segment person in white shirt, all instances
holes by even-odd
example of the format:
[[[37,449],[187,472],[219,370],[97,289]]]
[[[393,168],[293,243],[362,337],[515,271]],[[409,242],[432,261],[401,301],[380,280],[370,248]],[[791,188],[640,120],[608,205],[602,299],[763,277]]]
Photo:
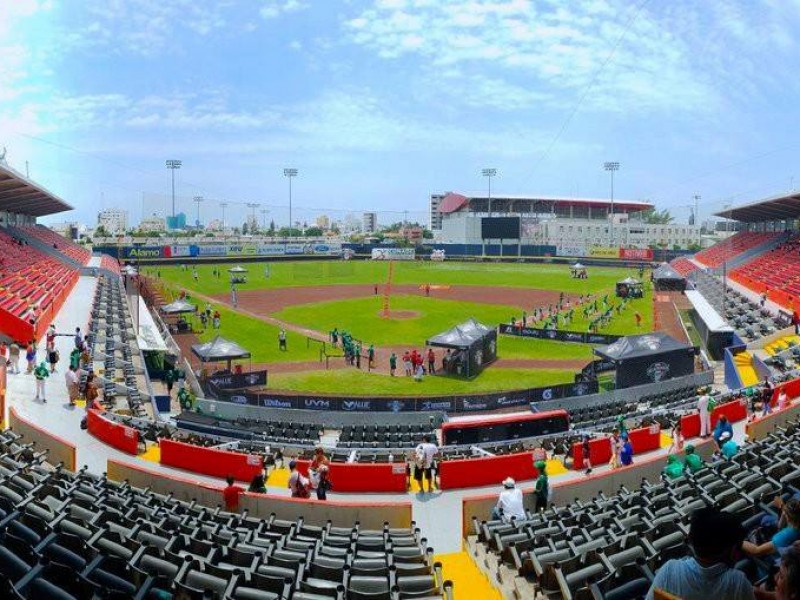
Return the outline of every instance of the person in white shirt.
[[[789,400],[785,390],[785,388],[781,388],[777,400],[777,410],[781,410],[789,406]]]
[[[416,467],[415,470],[415,478],[420,486],[420,490],[424,492],[424,487],[422,482],[423,474],[428,483],[428,491],[432,493],[433,487],[433,478],[432,474],[434,457],[438,454],[439,450],[437,446],[430,442],[430,437],[425,434],[421,443],[416,447],[415,452]]]
[[[710,398],[707,394],[701,394],[698,400],[697,406],[700,418],[700,437],[707,437],[711,432],[711,426],[710,411],[708,410]]]
[[[523,495],[521,490],[516,487],[514,478],[508,477],[502,482],[504,488],[500,494],[496,506],[492,508],[491,520],[502,520],[510,523],[512,519],[521,520],[526,518],[525,511],[523,505]]]
[[[288,487],[291,492],[291,496],[295,498],[306,498],[310,497],[311,482],[297,470],[297,464],[295,460],[289,461],[290,475],[288,482]]]
[[[70,365],[69,369],[65,372],[65,378],[68,394],[70,406],[75,406],[79,393],[79,377],[76,369],[74,365]]]

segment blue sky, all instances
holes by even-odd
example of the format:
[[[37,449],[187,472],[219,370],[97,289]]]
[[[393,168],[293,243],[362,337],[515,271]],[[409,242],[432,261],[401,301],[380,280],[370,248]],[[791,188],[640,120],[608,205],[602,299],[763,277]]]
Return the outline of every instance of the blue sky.
[[[229,201],[228,221],[242,221],[249,201],[262,203],[279,224],[287,220],[288,185],[281,172],[286,165],[301,170],[293,186],[296,217],[311,221],[319,212],[341,218],[347,211],[379,210],[381,223],[400,219],[405,209],[412,218],[424,219],[430,191],[485,189],[481,167],[498,168],[492,188],[499,192],[608,197],[610,184],[601,163],[619,160],[615,196],[653,201],[685,221],[693,194],[702,194],[701,217],[725,206],[788,190],[797,171],[800,82],[795,73],[800,57],[800,0],[697,1],[423,0],[106,0],[102,2],[16,0],[0,3],[0,145],[8,147],[8,162],[47,186],[77,207],[73,217],[92,222],[99,207],[126,207],[136,221],[143,211],[166,210],[170,182],[164,159],[182,159],[176,183],[182,205],[194,215],[190,197],[204,195],[203,220],[220,216],[219,200]]]

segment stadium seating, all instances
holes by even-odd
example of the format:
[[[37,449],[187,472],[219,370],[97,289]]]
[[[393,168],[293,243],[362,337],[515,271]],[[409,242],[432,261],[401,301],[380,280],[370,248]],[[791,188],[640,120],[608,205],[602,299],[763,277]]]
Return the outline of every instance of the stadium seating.
[[[677,272],[684,277],[695,271],[699,268],[697,264],[683,257],[678,258],[673,260],[670,264],[675,270]]]
[[[0,317],[0,331],[17,340],[26,342],[39,336],[43,333],[65,300],[78,278],[79,271],[10,236],[4,231],[0,229]]]
[[[87,249],[60,235],[50,229],[40,225],[17,227],[17,229],[47,245],[52,247],[81,265],[87,265],[91,256],[91,252]]]
[[[795,299],[800,297],[800,236],[795,236],[780,245],[748,262],[729,273],[729,277],[735,281],[759,293],[766,292],[771,299],[791,310],[795,308]]]
[[[149,598],[172,597],[238,600],[323,600],[333,598],[403,600],[407,598],[452,598],[452,585],[442,581],[441,564],[432,562],[433,550],[415,527],[407,529],[364,530],[358,523],[314,525],[272,517],[263,520],[197,505],[97,476],[82,470],[76,473],[48,465],[12,432],[1,432],[0,437],[0,586],[3,598],[41,598],[67,600],[90,598]]]
[[[551,508],[537,515],[528,512],[525,519],[511,522],[474,520],[470,545],[479,561],[488,564],[482,557],[495,556],[499,562],[498,580],[523,578],[528,591],[544,594],[548,598],[571,598],[586,597],[601,600],[642,598],[647,591],[658,568],[668,560],[689,555],[686,539],[691,513],[702,506],[714,505],[741,518],[747,527],[753,527],[767,514],[775,516],[771,501],[778,496],[787,497],[800,491],[800,472],[795,461],[800,445],[798,424],[794,423],[785,429],[779,429],[762,440],[745,446],[733,459],[713,461],[694,474],[688,472],[680,479],[650,483],[644,480],[639,490],[622,489],[615,495],[600,494],[589,502],[576,501],[570,505]]]
[[[695,259],[709,267],[719,267],[725,262],[730,260],[747,251],[777,238],[783,234],[776,232],[750,232],[746,231],[737,233],[707,249],[700,252],[695,255]]]
[[[116,275],[120,275],[121,273],[120,265],[118,260],[106,254],[101,254],[101,268],[106,269],[116,274]]]

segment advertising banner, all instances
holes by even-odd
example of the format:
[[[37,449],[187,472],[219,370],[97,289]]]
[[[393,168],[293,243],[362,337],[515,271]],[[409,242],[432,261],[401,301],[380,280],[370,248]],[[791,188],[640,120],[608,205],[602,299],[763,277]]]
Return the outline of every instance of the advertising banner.
[[[265,256],[281,256],[285,254],[285,246],[281,244],[262,244],[257,247],[257,254]]]
[[[561,244],[557,246],[557,255],[567,257],[583,257],[587,256],[586,246],[582,244]]]
[[[639,249],[641,248],[620,248],[619,258],[633,260],[653,260],[653,250],[650,248]]]
[[[163,257],[163,247],[159,246],[136,246],[132,247],[126,247],[122,248],[122,259],[154,259]]]
[[[312,250],[313,254],[317,255],[338,256],[342,254],[342,248],[341,244],[333,244],[317,243],[312,246]]]
[[[164,257],[191,257],[191,247],[187,245],[175,245],[164,247]]]
[[[540,339],[545,339],[554,341],[584,343],[595,344],[610,344],[618,340],[621,336],[583,332],[568,331],[548,329],[540,329],[525,327],[513,326],[509,324],[499,324],[498,329],[501,334]]]
[[[237,389],[249,387],[264,387],[267,383],[267,370],[261,370],[244,373],[214,373],[209,379],[209,383],[220,390],[233,389]]]
[[[415,260],[415,249],[411,248],[372,248],[371,255],[372,260]]]
[[[310,253],[310,246],[302,244],[287,244],[285,247],[285,255],[301,255],[306,253]]]
[[[268,408],[282,408],[307,410],[351,412],[435,412],[456,413],[492,410],[509,407],[526,406],[533,402],[581,396],[598,392],[598,386],[596,381],[554,385],[546,387],[499,393],[465,396],[450,396],[423,398],[369,398],[302,396],[278,396],[268,392],[240,391],[227,390],[212,384],[208,386],[208,390],[217,400]]]
[[[596,246],[592,246],[589,250],[588,256],[596,258],[619,258],[621,249],[617,248]]]
[[[225,256],[227,253],[228,247],[224,245],[199,245],[198,248],[198,256]]]
[[[431,252],[430,260],[436,262],[441,262],[445,260],[446,256],[445,250],[440,249],[436,249]]]

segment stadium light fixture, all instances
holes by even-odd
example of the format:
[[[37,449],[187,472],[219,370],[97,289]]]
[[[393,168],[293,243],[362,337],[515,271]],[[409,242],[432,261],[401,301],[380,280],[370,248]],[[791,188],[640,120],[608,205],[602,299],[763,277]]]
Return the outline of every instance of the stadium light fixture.
[[[255,211],[260,205],[259,203],[249,202],[245,204],[247,205],[246,206],[251,209],[251,222],[255,224],[256,228],[257,227],[257,223],[255,215]]]
[[[614,177],[614,173],[620,169],[620,163],[616,161],[609,161],[604,163],[604,170],[611,173],[611,196],[610,194],[611,208],[610,237],[612,247],[614,244]]]
[[[270,211],[267,209],[263,209],[263,207],[260,211],[260,212],[262,216],[262,230],[265,231],[267,230],[266,223],[266,216]]]
[[[284,176],[288,178],[289,182],[289,229],[291,229],[293,225],[292,224],[292,179],[298,175],[298,168],[284,168],[283,171]]]
[[[182,165],[182,160],[170,159],[166,161],[166,168],[171,171],[172,189],[172,213],[173,223],[174,225],[175,213],[175,170],[180,169]]]
[[[193,201],[197,204],[196,221],[196,226],[199,230],[200,224],[200,204],[204,201],[204,197],[197,195],[199,196],[194,196]]]
[[[224,235],[225,227],[225,210],[229,203],[224,201],[219,203],[222,209],[222,227],[223,233]]]
[[[491,179],[497,175],[497,168],[482,168],[482,175],[488,179],[488,214],[491,218],[492,211],[491,184]]]

